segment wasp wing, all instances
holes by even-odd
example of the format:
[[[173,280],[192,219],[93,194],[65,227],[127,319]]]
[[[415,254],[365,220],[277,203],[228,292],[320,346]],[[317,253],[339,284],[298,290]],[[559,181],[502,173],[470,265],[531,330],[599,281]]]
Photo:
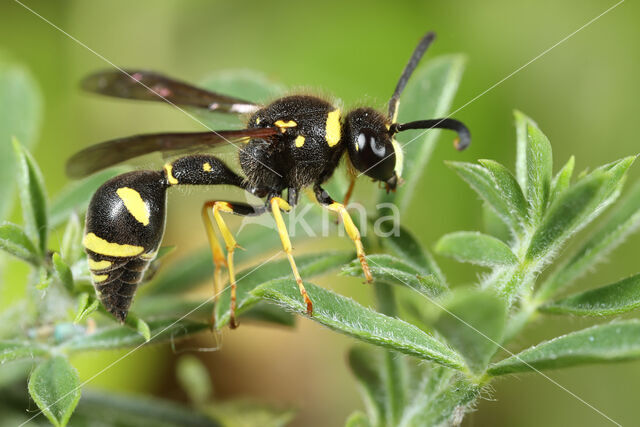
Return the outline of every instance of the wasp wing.
[[[74,178],[82,178],[100,170],[139,156],[151,153],[198,147],[208,147],[222,143],[244,142],[252,138],[268,138],[279,133],[278,128],[251,128],[249,129],[192,133],[166,133],[137,135],[108,141],[91,146],[73,155],[67,162],[66,171],[68,176]]]
[[[98,72],[87,77],[82,81],[82,86],[85,90],[113,97],[151,101],[159,101],[182,106],[196,107],[218,112],[238,114],[252,113],[260,108],[257,104],[206,90],[191,85],[150,71],[132,70],[109,70]]]

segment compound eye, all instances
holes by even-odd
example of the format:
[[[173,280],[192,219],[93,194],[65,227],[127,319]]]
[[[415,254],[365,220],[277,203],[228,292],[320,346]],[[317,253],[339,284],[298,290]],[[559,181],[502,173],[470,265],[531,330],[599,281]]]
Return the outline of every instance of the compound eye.
[[[393,176],[395,163],[395,155],[393,146],[386,134],[377,133],[370,129],[364,128],[357,132],[354,143],[354,150],[350,150],[350,154],[353,165],[358,169],[374,179],[385,181]]]
[[[357,139],[358,151],[362,153],[361,155],[366,158],[368,157],[380,159],[384,158],[388,154],[387,149],[384,142],[378,140],[373,132],[365,129],[358,135]]]

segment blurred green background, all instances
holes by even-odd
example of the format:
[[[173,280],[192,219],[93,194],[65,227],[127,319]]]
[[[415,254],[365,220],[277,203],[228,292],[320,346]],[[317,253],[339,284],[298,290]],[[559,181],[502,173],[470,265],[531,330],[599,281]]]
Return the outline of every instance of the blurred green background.
[[[216,70],[253,69],[290,87],[312,88],[341,98],[347,106],[366,102],[383,107],[416,41],[428,29],[439,34],[427,57],[460,52],[468,56],[467,68],[453,107],[457,109],[615,4],[611,1],[412,1],[374,2],[326,0],[322,2],[242,1],[24,1],[29,7],[120,67],[153,69],[195,83]],[[556,169],[575,153],[578,172],[640,151],[635,124],[640,86],[636,73],[640,65],[640,4],[627,1],[455,114],[470,127],[474,140],[468,152],[455,153],[444,135],[421,182],[420,195],[401,219],[429,247],[440,236],[451,231],[482,229],[480,202],[472,191],[443,164],[443,160],[495,159],[513,168],[516,143],[511,111],[517,107],[535,119],[553,144]],[[0,52],[28,67],[39,84],[44,96],[44,122],[34,155],[42,167],[50,194],[55,194],[66,182],[63,163],[76,150],[99,141],[135,133],[201,129],[195,122],[171,107],[105,99],[81,94],[77,82],[91,71],[110,67],[104,60],[13,1],[0,4]],[[223,350],[198,355],[209,364],[219,398],[247,396],[300,409],[297,425],[338,425],[361,402],[343,361],[349,340],[302,319],[294,331],[247,325],[223,336]],[[607,425],[604,418],[545,378],[534,374],[499,380],[464,423],[469,426]],[[622,365],[596,366],[549,373],[550,377],[622,424],[636,424],[639,363]],[[174,390],[173,355],[169,347],[150,347],[137,352],[91,382],[98,387],[181,398]],[[207,192],[193,191],[171,194],[166,243],[178,245],[181,251],[206,244],[197,209]],[[582,288],[609,283],[638,271],[640,240],[636,235],[609,257],[611,262],[580,282]],[[587,324],[584,320],[551,317],[527,330],[526,340],[513,344],[517,349]],[[78,360],[82,378],[87,378],[121,355],[117,353],[91,353]],[[479,271],[445,259],[439,260],[451,283],[473,282]],[[332,288],[366,302],[368,296],[356,280],[330,278]],[[207,337],[182,347],[211,346],[215,341]],[[635,183],[640,175],[636,165],[628,180]],[[367,195],[367,179],[357,185]],[[5,290],[5,302],[15,297]]]

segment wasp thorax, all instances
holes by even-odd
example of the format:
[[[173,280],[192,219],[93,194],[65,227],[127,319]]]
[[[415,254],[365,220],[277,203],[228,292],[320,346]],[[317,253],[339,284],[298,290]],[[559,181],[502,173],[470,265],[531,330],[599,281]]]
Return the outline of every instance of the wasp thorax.
[[[362,173],[376,180],[385,182],[394,187],[397,182],[397,177],[395,172],[396,156],[389,127],[388,119],[383,115],[373,109],[362,108],[352,111],[345,119],[345,134],[349,157],[354,167]]]

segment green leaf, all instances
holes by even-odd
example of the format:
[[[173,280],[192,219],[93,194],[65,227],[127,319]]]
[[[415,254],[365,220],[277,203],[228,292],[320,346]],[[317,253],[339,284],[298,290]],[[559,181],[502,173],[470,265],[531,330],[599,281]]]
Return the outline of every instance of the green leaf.
[[[494,237],[476,232],[468,232],[462,231],[444,235],[437,243],[435,249],[439,254],[454,258],[461,262],[467,262],[488,267],[507,266],[518,264],[518,260],[509,247],[503,242]]]
[[[575,157],[571,156],[570,158],[560,171],[557,174],[553,179],[551,187],[550,204],[557,199],[559,195],[563,192],[569,187],[575,164]]]
[[[209,372],[206,366],[196,357],[192,355],[185,355],[178,359],[176,370],[176,376],[182,388],[187,394],[191,402],[197,405],[203,404],[209,400],[213,393]]]
[[[598,229],[569,260],[563,263],[544,283],[541,287],[537,297],[540,301],[544,301],[552,296],[560,289],[568,286],[591,269],[624,241],[626,237],[637,230],[640,226],[640,183],[637,183],[626,198],[615,209],[612,213]]]
[[[401,320],[383,315],[364,307],[352,300],[306,282],[305,287],[314,304],[314,312],[311,319],[341,333],[351,336],[366,342],[437,363],[457,369],[464,370],[465,366],[461,356],[436,339],[416,327]],[[299,314],[306,314],[306,306],[300,296],[295,280],[284,279],[271,281],[258,287],[252,291],[252,295],[269,300]]]
[[[62,241],[60,247],[60,253],[64,262],[68,265],[72,265],[84,256],[84,248],[82,244],[82,228],[77,213],[73,212],[69,215],[69,219],[63,233]]]
[[[426,61],[417,68],[404,91],[399,108],[398,122],[405,122],[424,119],[426,117],[442,117],[446,115],[452,103],[465,67],[465,58],[461,55],[445,55]],[[402,174],[405,184],[396,192],[383,196],[382,201],[395,202],[401,210],[406,210],[425,170],[440,131],[433,129],[426,131],[409,131],[399,134],[397,138],[404,150],[404,169]],[[455,136],[448,134],[445,136],[453,141]]]
[[[360,345],[352,347],[349,351],[348,356],[349,367],[356,378],[358,382],[360,392],[362,396],[369,419],[374,426],[382,425],[387,420],[386,407],[386,400],[387,392],[381,368],[384,364],[383,354],[376,349]]]
[[[454,292],[450,301],[445,305],[445,309],[434,326],[459,353],[463,355],[471,369],[475,372],[482,372],[485,368],[496,351],[504,333],[507,315],[507,307],[505,301],[490,290],[470,289],[462,289]]]
[[[484,229],[486,233],[499,239],[505,242],[510,242],[512,238],[511,232],[505,223],[485,201],[482,206],[482,209]]]
[[[33,147],[36,140],[41,121],[42,103],[41,95],[36,82],[28,71],[20,66],[0,59],[0,180],[3,184],[0,188],[0,220],[6,218],[13,204],[17,169],[12,150],[11,139],[16,138],[28,147]]]
[[[273,427],[284,427],[289,425],[295,416],[295,411],[290,409],[273,407],[273,406],[248,400],[233,400],[229,401],[216,402],[205,407],[203,411],[219,421],[221,426],[250,426]]]
[[[35,242],[40,254],[45,254],[47,247],[47,213],[46,194],[42,175],[37,165],[29,153],[18,141],[14,139],[13,145],[17,163],[17,179],[21,202],[26,232],[32,241]]]
[[[0,365],[13,360],[33,358],[35,357],[44,356],[48,354],[47,348],[38,344],[26,341],[0,340]]]
[[[149,342],[151,338],[151,331],[149,325],[142,319],[137,316],[133,313],[129,312],[125,321],[125,325],[126,324],[134,329],[144,338],[145,342]]]
[[[29,262],[34,265],[39,265],[41,261],[37,250],[22,228],[12,223],[4,223],[0,225],[0,249],[1,249],[19,258]]]
[[[345,427],[370,427],[373,425],[369,421],[366,415],[360,411],[356,411],[349,415],[349,416],[345,423]]]
[[[512,215],[516,217],[521,223],[526,225],[529,221],[529,212],[530,208],[529,204],[525,198],[522,190],[516,179],[506,167],[499,163],[492,160],[482,159],[477,161],[488,170],[492,177],[494,182],[505,201]]]
[[[271,261],[257,268],[253,267],[240,272],[236,276],[237,287],[236,300],[236,314],[240,315],[261,300],[250,292],[261,284],[276,279],[283,279],[292,276],[291,268],[288,260],[282,259],[275,261]],[[296,257],[296,263],[300,274],[303,280],[314,276],[323,274],[351,260],[354,255],[350,252],[329,252],[321,255],[317,254],[308,254]],[[230,289],[226,288],[220,295],[215,307],[215,324],[218,329],[227,324],[230,318]]]
[[[276,306],[265,303],[258,303],[258,304],[250,308],[241,315],[241,319],[245,319],[253,321],[272,323],[284,326],[293,327],[295,324],[295,318],[292,313],[287,312]]]
[[[53,253],[52,260],[55,271],[59,279],[69,293],[74,293],[74,281],[72,273],[70,268],[62,259],[58,253]]]
[[[92,334],[85,336],[76,337],[60,345],[62,350],[77,352],[79,351],[112,349],[138,346],[145,343],[146,339],[136,330],[127,327],[117,326],[112,326],[101,328]],[[150,336],[150,342],[157,343],[164,341],[173,340],[197,333],[208,328],[208,324],[194,322],[186,320],[165,319],[149,322]]]
[[[99,308],[100,304],[99,300],[91,296],[90,297],[88,293],[84,292],[78,296],[77,303],[77,308],[76,315],[74,319],[74,323],[79,323],[85,320],[88,316],[94,312]]]
[[[613,284],[573,295],[547,304],[539,308],[541,312],[560,314],[568,314],[598,316],[618,314],[630,311],[640,306],[640,274],[636,274]]]
[[[499,362],[491,366],[488,372],[493,376],[522,372],[529,372],[535,370],[556,369],[585,364],[621,361],[635,359],[640,357],[640,321],[635,319],[627,321],[596,326],[555,338],[537,345]]]
[[[540,130],[534,122],[524,116],[520,116],[518,120],[524,119],[526,123],[527,136],[526,155],[527,177],[526,194],[531,206],[533,217],[538,219],[542,218],[546,210],[549,199],[552,177],[552,151],[551,146],[547,138]]]
[[[447,287],[438,280],[435,275],[423,275],[423,273],[411,264],[387,254],[376,254],[367,256],[368,263],[375,283],[385,283],[395,285],[405,286],[430,298],[437,297],[448,291]],[[362,268],[359,259],[354,259],[347,266],[343,267],[341,274],[358,277],[363,277]]]
[[[486,203],[502,220],[514,234],[519,235],[524,232],[524,227],[523,223],[526,219],[519,216],[516,210],[512,210],[511,204],[504,196],[501,188],[499,188],[491,172],[483,166],[462,162],[446,162],[457,174],[471,186]]]
[[[31,397],[50,422],[56,426],[65,426],[68,422],[80,398],[80,384],[77,372],[65,357],[61,356],[56,356],[38,365],[30,377],[28,387]]]
[[[381,239],[382,244],[392,252],[393,254],[409,263],[423,275],[434,275],[438,278],[439,282],[446,285],[446,279],[430,253],[420,245],[415,236],[407,229],[400,225],[398,228],[398,235],[392,234]]]
[[[628,169],[636,157],[628,157],[619,161],[608,170],[596,170],[563,193],[559,197],[550,207],[541,224],[534,234],[526,256],[530,260],[539,260],[557,251],[568,237],[585,226],[601,213],[604,207],[613,202],[619,192],[619,188]]]
[[[53,200],[49,209],[49,225],[52,229],[56,228],[66,222],[72,213],[83,214],[86,210],[90,200],[98,188],[108,180],[126,171],[126,168],[112,168],[112,169],[101,171],[78,182],[69,185],[62,190]]]

